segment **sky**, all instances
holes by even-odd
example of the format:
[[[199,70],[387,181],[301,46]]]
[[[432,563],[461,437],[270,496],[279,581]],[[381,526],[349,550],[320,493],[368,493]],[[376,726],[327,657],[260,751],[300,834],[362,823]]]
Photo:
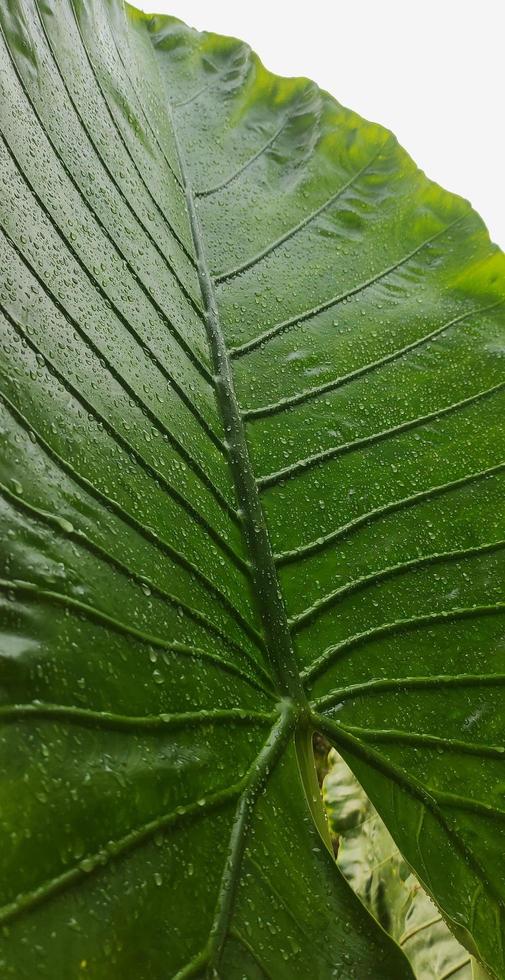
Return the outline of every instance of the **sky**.
[[[132,0],[145,11],[172,14],[199,29],[232,35],[248,42],[269,69],[281,75],[310,77],[345,105],[388,127],[432,180],[470,200],[485,221],[493,240],[505,249],[505,121],[503,107],[505,91],[505,0],[348,0],[312,0],[304,5],[298,0],[172,0]]]

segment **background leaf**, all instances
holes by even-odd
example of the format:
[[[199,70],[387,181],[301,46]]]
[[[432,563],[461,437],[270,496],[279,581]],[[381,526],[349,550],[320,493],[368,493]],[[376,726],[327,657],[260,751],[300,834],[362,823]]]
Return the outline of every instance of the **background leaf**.
[[[387,829],[349,768],[335,750],[329,750],[328,769],[323,786],[324,801],[336,847],[338,865],[356,893],[381,924],[400,945],[410,961],[417,980],[442,980],[449,977],[459,980],[471,980],[480,974],[477,964],[451,933],[438,910],[422,888],[406,864]]]

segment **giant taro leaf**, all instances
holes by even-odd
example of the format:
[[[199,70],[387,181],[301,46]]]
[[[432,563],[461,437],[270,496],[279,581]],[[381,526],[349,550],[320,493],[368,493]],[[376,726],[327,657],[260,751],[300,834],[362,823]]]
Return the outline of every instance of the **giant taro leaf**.
[[[238,41],[195,32],[173,18],[147,17],[115,0],[4,0],[0,6],[2,519],[3,525],[1,709],[1,975],[19,978],[155,978],[219,975],[225,978],[411,977],[409,963],[354,897],[327,850],[309,740],[314,728],[327,735],[355,772],[408,861],[462,939],[497,978],[504,975],[503,637],[505,260],[468,204],[427,181],[386,130],[362,120],[305,80],[277,79]]]

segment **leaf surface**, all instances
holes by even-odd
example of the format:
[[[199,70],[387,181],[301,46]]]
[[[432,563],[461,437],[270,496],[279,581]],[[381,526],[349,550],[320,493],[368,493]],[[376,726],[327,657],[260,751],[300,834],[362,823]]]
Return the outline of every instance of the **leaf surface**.
[[[328,735],[352,767],[422,882],[495,977],[503,974],[503,545],[505,260],[467,204],[425,180],[388,132],[357,117],[307,81],[275,78],[241,42],[191,30],[173,18],[148,17],[113,0],[10,0],[0,9],[0,99],[2,404],[1,503],[4,532],[2,602],[2,969],[5,976],[181,977],[410,977],[409,964],[339,877],[324,841],[323,819],[309,746],[314,727]]]

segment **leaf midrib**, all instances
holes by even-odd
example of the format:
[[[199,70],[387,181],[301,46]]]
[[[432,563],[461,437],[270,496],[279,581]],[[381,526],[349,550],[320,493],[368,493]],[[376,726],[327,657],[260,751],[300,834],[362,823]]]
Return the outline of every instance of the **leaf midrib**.
[[[248,447],[242,415],[236,396],[230,356],[221,327],[214,286],[214,280],[209,269],[203,232],[170,104],[167,99],[167,108],[170,115],[196,256],[197,271],[202,297],[207,334],[213,365],[216,396],[224,427],[230,465],[241,515],[245,538],[251,560],[253,584],[266,639],[266,655],[278,686],[279,696],[292,698],[295,703],[308,709],[308,702],[296,663],[290,629],[263,509]]]
[[[281,701],[278,720],[271,730],[270,736],[251,766],[249,779],[238,801],[230,834],[228,852],[207,944],[198,954],[177,973],[176,980],[188,980],[205,970],[217,969],[222,956],[226,940],[230,933],[248,831],[258,795],[285,751],[289,741],[301,728],[310,726],[310,711],[302,680],[296,664],[290,627],[273,556],[273,552],[245,434],[244,423],[236,395],[229,354],[220,324],[213,279],[208,264],[203,233],[170,105],[167,99],[194,245],[205,316],[205,324],[213,364],[216,395],[225,433],[230,465],[252,569],[252,582],[265,635],[265,653]]]

